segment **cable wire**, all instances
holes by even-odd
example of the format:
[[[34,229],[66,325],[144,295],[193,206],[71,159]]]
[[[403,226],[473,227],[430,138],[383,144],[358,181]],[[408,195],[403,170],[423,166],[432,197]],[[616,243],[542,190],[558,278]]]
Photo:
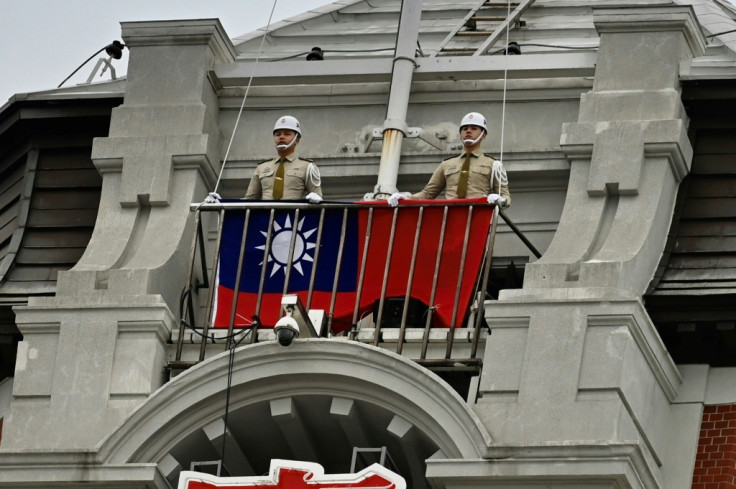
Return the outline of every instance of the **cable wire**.
[[[244,336],[232,344],[228,352],[228,360],[227,383],[225,405],[225,412],[223,418],[224,427],[223,430],[223,436],[221,448],[221,464],[224,468],[225,464],[226,443],[227,437],[227,428],[231,395],[232,379],[234,367],[235,351],[237,347],[246,336]],[[253,334],[257,334],[255,327],[257,327],[257,321],[256,324],[251,331]]]
[[[85,65],[93,58],[104,50],[105,50],[107,46],[105,46],[96,52],[81,64],[68,76],[56,87],[59,88],[75,74]]]
[[[373,52],[394,51],[396,47],[391,47],[387,48],[363,49],[338,49],[322,50],[322,54],[331,53],[364,53]],[[274,62],[286,60],[304,56],[310,53],[312,51],[305,51],[298,53],[280,58],[276,58],[265,60],[264,61],[270,62]]]
[[[235,345],[233,345],[228,353],[228,360],[227,383],[225,405],[225,412],[223,418],[224,427],[223,430],[223,436],[221,450],[221,466],[225,466],[226,438],[227,440],[227,426],[230,401],[232,377],[234,367]]]
[[[502,108],[501,128],[500,145],[500,161],[503,162],[504,149],[504,145],[506,109],[507,80],[508,64],[508,58],[509,54],[508,51],[510,27],[508,24],[506,27],[506,48],[504,58],[504,81],[503,85]],[[511,1],[507,0],[507,20],[510,16]]]
[[[706,36],[706,39],[709,39],[717,36],[731,33],[736,32],[736,29],[732,29],[726,31],[720,32]]]
[[[217,192],[229,154],[237,129],[252,82],[271,23],[278,0],[274,0],[273,4],[257,55],[236,120],[233,130],[223,161],[214,190],[215,194]],[[225,457],[227,433],[227,428],[232,380],[235,352],[236,348],[240,342],[239,341],[232,344],[228,353],[228,362],[227,383],[225,405],[223,436],[221,451],[221,464],[225,466]],[[258,334],[254,330],[252,334]],[[245,338],[245,334],[241,339]]]
[[[246,89],[231,136],[216,183],[213,193],[217,193],[218,189],[231,148],[244,108],[245,103],[247,99],[263,48],[271,23],[278,0],[274,0],[272,8],[262,38],[261,42]]]

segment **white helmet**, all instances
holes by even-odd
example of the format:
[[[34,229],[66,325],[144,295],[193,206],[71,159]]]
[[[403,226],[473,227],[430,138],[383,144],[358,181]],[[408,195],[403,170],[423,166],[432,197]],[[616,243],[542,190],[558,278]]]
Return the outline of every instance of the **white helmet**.
[[[294,131],[301,137],[301,127],[299,122],[294,116],[285,115],[278,119],[274,127],[273,131],[281,129],[286,129]]]
[[[486,132],[488,131],[485,117],[481,114],[476,112],[472,112],[465,115],[462,120],[460,124],[460,128],[464,127],[462,126],[472,125],[480,127]]]

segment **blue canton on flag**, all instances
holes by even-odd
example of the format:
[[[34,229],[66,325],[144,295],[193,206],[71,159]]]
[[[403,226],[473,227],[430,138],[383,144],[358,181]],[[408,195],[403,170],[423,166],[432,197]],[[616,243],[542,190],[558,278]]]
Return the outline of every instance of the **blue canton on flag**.
[[[270,245],[266,250],[271,209],[253,209],[250,213],[239,290],[240,294],[258,294],[265,259],[265,273],[263,287],[264,298],[269,294],[282,295],[289,259],[289,251],[293,239],[294,245],[289,282],[288,293],[294,293],[308,291],[315,260],[317,265],[313,291],[332,292],[336,272],[343,216],[343,209],[325,209],[321,243],[318,250],[320,209],[301,210],[297,218],[296,210],[275,210]],[[219,286],[234,292],[246,215],[246,211],[228,211],[224,220],[219,269]],[[356,211],[350,211],[347,219],[342,260],[340,268],[337,292],[352,292],[356,290],[358,262],[358,237]],[[238,311],[249,302],[241,297],[238,307]]]

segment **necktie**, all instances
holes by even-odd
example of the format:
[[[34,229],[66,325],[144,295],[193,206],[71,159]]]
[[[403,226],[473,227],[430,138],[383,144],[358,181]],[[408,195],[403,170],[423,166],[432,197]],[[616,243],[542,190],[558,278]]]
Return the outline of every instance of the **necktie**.
[[[273,197],[275,200],[279,200],[283,197],[284,183],[284,173],[285,175],[284,166],[284,158],[279,159],[279,165],[276,171],[275,176],[273,191]]]
[[[457,198],[465,198],[467,193],[467,189],[469,180],[469,168],[470,164],[471,154],[468,154],[465,159],[462,167],[459,179],[457,190]]]

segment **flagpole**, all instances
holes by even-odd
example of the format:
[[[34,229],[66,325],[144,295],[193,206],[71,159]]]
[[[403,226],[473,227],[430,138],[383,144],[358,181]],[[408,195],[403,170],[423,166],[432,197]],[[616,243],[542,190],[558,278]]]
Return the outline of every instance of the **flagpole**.
[[[401,153],[402,141],[408,130],[406,119],[413,75],[413,71],[418,65],[415,60],[420,22],[423,4],[423,0],[403,0],[402,4],[394,55],[392,76],[386,117],[383,128],[383,144],[377,181],[372,198],[382,195],[387,196],[397,191],[396,187]]]

